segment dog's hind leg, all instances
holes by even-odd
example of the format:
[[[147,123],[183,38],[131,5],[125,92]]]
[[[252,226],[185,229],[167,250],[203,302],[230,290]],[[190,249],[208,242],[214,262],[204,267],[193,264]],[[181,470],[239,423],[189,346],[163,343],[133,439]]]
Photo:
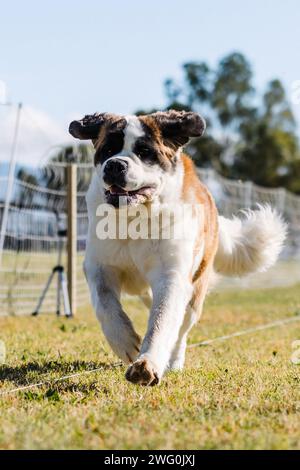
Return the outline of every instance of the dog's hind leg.
[[[132,363],[138,355],[140,348],[141,338],[135,331],[131,321],[122,308],[120,301],[120,285],[118,273],[116,270],[106,267],[89,264],[88,268],[85,264],[85,271],[91,294],[92,301],[97,317],[100,322],[103,331],[106,338],[114,352],[126,363]]]

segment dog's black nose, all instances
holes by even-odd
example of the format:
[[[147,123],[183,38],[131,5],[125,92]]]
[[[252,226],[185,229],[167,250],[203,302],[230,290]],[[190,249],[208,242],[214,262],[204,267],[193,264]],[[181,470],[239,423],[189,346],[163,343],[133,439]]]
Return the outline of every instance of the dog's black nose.
[[[128,165],[126,161],[119,159],[112,159],[107,162],[104,169],[104,174],[115,176],[119,175],[120,173],[124,173],[127,171]]]
[[[103,174],[104,181],[108,184],[115,184],[119,186],[125,186],[125,176],[127,172],[128,167],[128,163],[125,161],[119,158],[108,160],[104,167]]]

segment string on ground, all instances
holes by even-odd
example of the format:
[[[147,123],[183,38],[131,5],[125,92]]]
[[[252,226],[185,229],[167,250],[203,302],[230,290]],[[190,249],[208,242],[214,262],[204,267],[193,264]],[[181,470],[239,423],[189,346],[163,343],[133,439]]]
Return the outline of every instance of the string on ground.
[[[253,333],[256,333],[268,329],[286,325],[299,321],[300,321],[300,315],[298,316],[281,319],[265,324],[234,332],[230,334],[217,337],[199,342],[190,344],[186,347],[190,348],[209,345],[219,341],[225,341],[235,337],[239,337]],[[97,373],[101,371],[113,369],[123,365],[122,361],[117,363],[97,368],[63,376],[56,379],[50,379],[36,383],[30,384],[20,387],[0,392],[0,396],[7,395],[23,391],[30,389],[44,386],[48,384],[54,384],[66,380],[73,378],[79,377],[85,374]]]

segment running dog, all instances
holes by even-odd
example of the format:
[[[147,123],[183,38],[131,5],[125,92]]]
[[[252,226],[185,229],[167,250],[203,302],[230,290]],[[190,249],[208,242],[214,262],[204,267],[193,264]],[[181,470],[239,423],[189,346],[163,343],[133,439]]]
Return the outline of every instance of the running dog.
[[[211,194],[198,178],[193,162],[181,149],[191,138],[200,137],[205,129],[205,122],[197,113],[172,110],[139,116],[123,116],[107,113],[89,115],[70,124],[69,131],[74,138],[91,140],[95,149],[94,162],[95,169],[86,198],[88,210],[89,224],[84,269],[91,294],[92,303],[105,335],[113,351],[129,366],[126,373],[126,379],[136,384],[147,385],[157,385],[166,371],[182,369],[184,365],[187,337],[190,330],[200,317],[205,297],[215,273],[238,276],[265,270],[274,264],[282,248],[286,233],[286,227],[280,216],[268,206],[244,212],[240,218],[229,219],[219,216]],[[180,207],[189,205],[193,208],[187,217],[181,218],[175,223],[185,225],[189,233],[188,237],[162,237],[160,226],[158,236],[139,238],[128,235],[102,238],[97,235],[98,211],[103,204],[112,208],[119,214],[124,210],[124,200],[127,207],[143,207],[150,218],[154,207],[156,216],[164,212],[169,205]],[[142,341],[120,303],[120,297],[123,292],[139,296],[150,310],[147,332]],[[194,210],[197,206],[202,208],[201,212]]]

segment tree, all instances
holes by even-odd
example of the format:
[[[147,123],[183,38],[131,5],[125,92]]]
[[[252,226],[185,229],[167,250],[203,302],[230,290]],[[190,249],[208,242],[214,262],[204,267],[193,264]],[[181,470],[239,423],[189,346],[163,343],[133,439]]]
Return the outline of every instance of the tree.
[[[23,207],[30,207],[43,208],[46,210],[67,210],[67,200],[64,193],[67,191],[66,164],[71,162],[75,162],[79,164],[77,178],[77,190],[83,193],[87,191],[91,177],[91,167],[94,152],[89,144],[82,143],[75,147],[71,146],[65,146],[52,155],[48,162],[42,167],[37,170],[22,168],[18,173],[17,178],[25,184],[21,191],[16,196],[16,204]],[[84,197],[78,199],[78,210],[86,211]],[[44,192],[43,188],[50,190]],[[40,186],[42,190],[36,190]]]
[[[195,140],[188,145],[187,150],[197,165],[204,167],[212,167],[227,177],[254,181],[258,184],[270,187],[281,185],[293,191],[300,192],[299,174],[300,160],[299,143],[296,132],[296,123],[283,86],[278,78],[269,82],[261,99],[253,86],[253,74],[250,64],[243,54],[236,51],[223,57],[214,69],[210,68],[206,62],[189,62],[182,65],[183,78],[180,84],[169,77],[165,82],[166,109],[193,110],[203,115],[207,123],[206,133],[201,139]]]
[[[252,84],[252,72],[250,64],[242,54],[235,52],[223,58],[218,64],[215,76],[212,92],[210,96],[210,102],[217,115],[220,125],[225,128],[231,125],[234,130],[238,130],[245,120],[254,119],[257,112],[257,109],[251,105],[251,99],[254,93],[254,88]]]
[[[287,101],[285,91],[279,79],[270,82],[263,96],[261,108],[254,121],[250,120],[244,122],[240,129],[241,133],[241,141],[239,146],[236,150],[233,165],[233,172],[235,176],[245,179],[248,178],[258,184],[270,187],[274,187],[282,185],[289,189],[296,187],[292,182],[292,178],[287,177],[290,173],[296,162],[299,157],[299,146],[296,134],[296,123],[291,109]]]
[[[20,168],[17,173],[17,180],[18,180],[25,184],[21,184],[19,190],[15,192],[14,199],[14,203],[19,207],[30,207],[34,204],[35,194],[34,188],[37,184],[37,176],[28,170],[24,168]]]

